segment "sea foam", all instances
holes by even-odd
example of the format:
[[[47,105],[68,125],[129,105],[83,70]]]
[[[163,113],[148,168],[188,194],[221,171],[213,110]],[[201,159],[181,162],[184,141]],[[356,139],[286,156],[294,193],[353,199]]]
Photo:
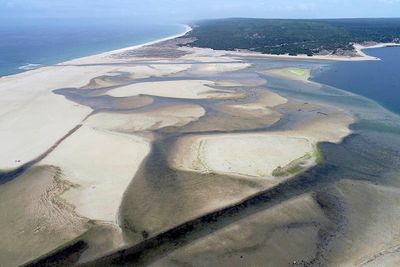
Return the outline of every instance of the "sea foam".
[[[42,66],[41,64],[28,64],[18,67],[19,70],[31,70],[36,69]]]

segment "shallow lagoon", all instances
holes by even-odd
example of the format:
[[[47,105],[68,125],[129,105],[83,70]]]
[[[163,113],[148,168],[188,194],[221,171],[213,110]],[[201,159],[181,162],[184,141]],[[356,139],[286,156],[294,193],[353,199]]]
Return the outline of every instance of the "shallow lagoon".
[[[322,71],[315,72],[313,79],[314,81],[332,86],[365,96],[379,103],[394,112],[400,113],[400,47],[386,47],[388,48],[368,49],[366,51],[369,55],[380,58],[380,61],[341,62],[331,64]]]

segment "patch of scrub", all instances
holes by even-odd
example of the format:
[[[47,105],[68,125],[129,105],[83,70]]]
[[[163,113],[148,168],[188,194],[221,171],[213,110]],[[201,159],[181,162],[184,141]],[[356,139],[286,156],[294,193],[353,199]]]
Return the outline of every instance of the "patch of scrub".
[[[279,177],[289,177],[304,171],[309,167],[316,163],[317,159],[313,157],[311,153],[307,153],[302,157],[295,160],[291,162],[285,166],[279,166],[272,172],[272,176]],[[316,155],[316,152],[313,152],[314,155]]]

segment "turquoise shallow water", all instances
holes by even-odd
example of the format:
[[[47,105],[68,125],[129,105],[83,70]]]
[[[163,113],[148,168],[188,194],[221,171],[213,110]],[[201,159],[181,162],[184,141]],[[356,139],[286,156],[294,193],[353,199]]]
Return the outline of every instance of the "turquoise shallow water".
[[[37,20],[19,21],[4,21],[0,20],[0,76],[8,75],[18,73],[38,66],[58,63],[75,58],[86,56],[148,42],[174,35],[184,31],[184,26],[175,24],[153,24],[135,21],[105,20],[65,20],[35,19]]]

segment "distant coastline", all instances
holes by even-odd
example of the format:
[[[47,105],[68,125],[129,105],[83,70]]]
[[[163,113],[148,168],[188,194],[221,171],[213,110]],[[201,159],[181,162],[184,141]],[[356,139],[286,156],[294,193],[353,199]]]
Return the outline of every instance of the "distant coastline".
[[[9,35],[11,39],[6,39],[0,46],[0,54],[4,55],[0,64],[0,77],[9,76],[51,65],[58,64],[81,58],[89,57],[105,53],[113,53],[120,50],[139,48],[145,45],[149,45],[166,40],[176,38],[187,33],[191,28],[187,25],[179,24],[175,24],[170,26],[163,26],[158,29],[158,26],[148,26],[148,28],[130,31],[129,29],[123,29],[117,35],[117,40],[112,36],[105,38],[105,33],[93,32],[93,36],[88,36],[88,40],[82,39],[72,47],[68,42],[72,42],[71,38],[66,41],[65,47],[58,45],[60,34],[53,33],[51,36],[38,36],[37,34],[33,37],[29,35],[22,35],[21,39],[26,37],[25,44],[19,43],[12,39],[12,34]],[[32,44],[49,41],[51,44],[43,48],[51,52],[37,52],[38,47]],[[55,48],[58,51],[55,56],[53,51]],[[145,34],[148,30],[148,35]],[[25,47],[27,43],[29,46]]]
[[[195,23],[193,31],[186,36],[192,38],[191,47],[208,48],[225,51],[253,53],[257,55],[274,58],[291,58],[344,61],[377,60],[377,58],[371,57],[362,52],[363,49],[386,46],[400,45],[400,19],[315,19],[311,20],[267,19],[241,18],[230,18],[228,19],[204,20]]]
[[[315,55],[311,56],[305,55],[292,55],[286,54],[282,55],[268,54],[264,54],[259,52],[249,51],[247,50],[229,51],[229,53],[233,53],[237,55],[254,56],[258,57],[262,57],[274,59],[290,59],[294,60],[298,59],[305,60],[315,60],[338,61],[373,61],[380,60],[380,58],[368,55],[362,51],[368,49],[391,47],[394,46],[400,46],[400,44],[394,43],[380,43],[375,45],[370,46],[366,46],[359,44],[354,44],[355,49],[356,53],[356,56],[329,55]]]
[[[113,54],[122,53],[129,50],[133,50],[163,42],[185,36],[185,35],[191,31],[192,31],[192,29],[189,25],[185,24],[181,25],[184,26],[184,31],[180,33],[170,36],[159,39],[141,44],[136,45],[118,49],[105,52],[92,55],[89,56],[76,58],[71,60],[60,63],[58,64],[64,64],[69,63],[73,61],[80,60],[84,60],[89,59],[93,57],[99,57],[109,56]]]

